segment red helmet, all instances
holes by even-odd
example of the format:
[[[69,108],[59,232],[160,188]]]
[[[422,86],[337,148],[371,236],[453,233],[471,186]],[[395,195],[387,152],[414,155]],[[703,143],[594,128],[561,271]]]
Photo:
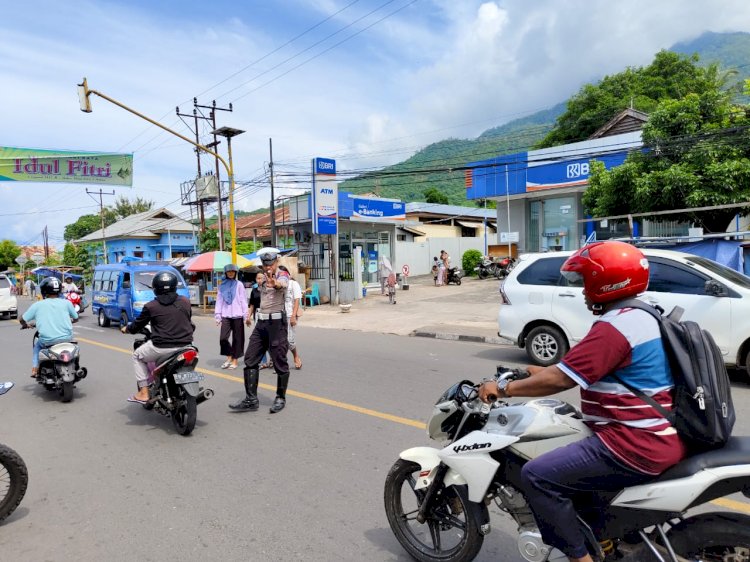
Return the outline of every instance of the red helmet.
[[[643,253],[638,248],[623,242],[610,241],[606,242],[596,242],[585,246],[572,255],[562,266],[561,273],[571,282],[583,282],[585,293],[593,304],[601,304],[635,296],[645,291],[649,280],[649,264]]]

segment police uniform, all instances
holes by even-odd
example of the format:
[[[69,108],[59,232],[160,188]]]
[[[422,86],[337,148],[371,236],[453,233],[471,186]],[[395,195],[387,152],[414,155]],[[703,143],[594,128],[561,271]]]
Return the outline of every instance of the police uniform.
[[[259,377],[259,364],[265,353],[268,352],[277,375],[277,385],[276,398],[270,412],[276,413],[285,407],[285,396],[289,379],[289,368],[287,359],[288,347],[287,319],[285,309],[285,297],[288,286],[289,274],[278,270],[274,275],[275,285],[270,287],[266,281],[260,287],[260,307],[256,315],[256,325],[250,337],[244,357],[245,364],[244,377],[246,396],[243,400],[229,407],[238,410],[258,410],[257,390]]]

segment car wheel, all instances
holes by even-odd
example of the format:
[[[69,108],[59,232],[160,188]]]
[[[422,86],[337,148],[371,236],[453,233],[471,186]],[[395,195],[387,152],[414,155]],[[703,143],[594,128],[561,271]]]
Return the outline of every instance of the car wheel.
[[[106,315],[104,309],[100,309],[99,311],[98,318],[98,323],[100,327],[108,327],[110,324],[110,319],[106,317]]]
[[[552,326],[545,325],[536,327],[530,331],[525,340],[525,346],[527,354],[531,361],[537,365],[546,366],[558,363],[568,350],[568,344],[566,338],[560,330]]]
[[[745,361],[744,363],[745,369],[749,377],[750,377],[750,349],[745,356]]]

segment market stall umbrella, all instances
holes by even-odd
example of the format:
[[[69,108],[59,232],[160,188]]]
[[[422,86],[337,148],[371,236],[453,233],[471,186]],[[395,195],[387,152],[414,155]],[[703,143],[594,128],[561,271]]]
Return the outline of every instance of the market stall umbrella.
[[[210,271],[221,272],[227,264],[232,263],[232,253],[224,251],[215,251],[202,254],[196,257],[185,266],[186,271],[191,272],[203,272]],[[240,269],[244,269],[260,264],[260,260],[252,261],[238,255],[237,258],[237,264]]]

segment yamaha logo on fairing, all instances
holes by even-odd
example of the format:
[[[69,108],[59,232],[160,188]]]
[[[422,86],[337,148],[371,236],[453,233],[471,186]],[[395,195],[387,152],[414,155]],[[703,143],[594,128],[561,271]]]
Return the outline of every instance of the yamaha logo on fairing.
[[[457,446],[453,447],[454,452],[459,453],[469,451],[479,450],[491,447],[491,443],[476,443],[472,445],[467,445]]]

